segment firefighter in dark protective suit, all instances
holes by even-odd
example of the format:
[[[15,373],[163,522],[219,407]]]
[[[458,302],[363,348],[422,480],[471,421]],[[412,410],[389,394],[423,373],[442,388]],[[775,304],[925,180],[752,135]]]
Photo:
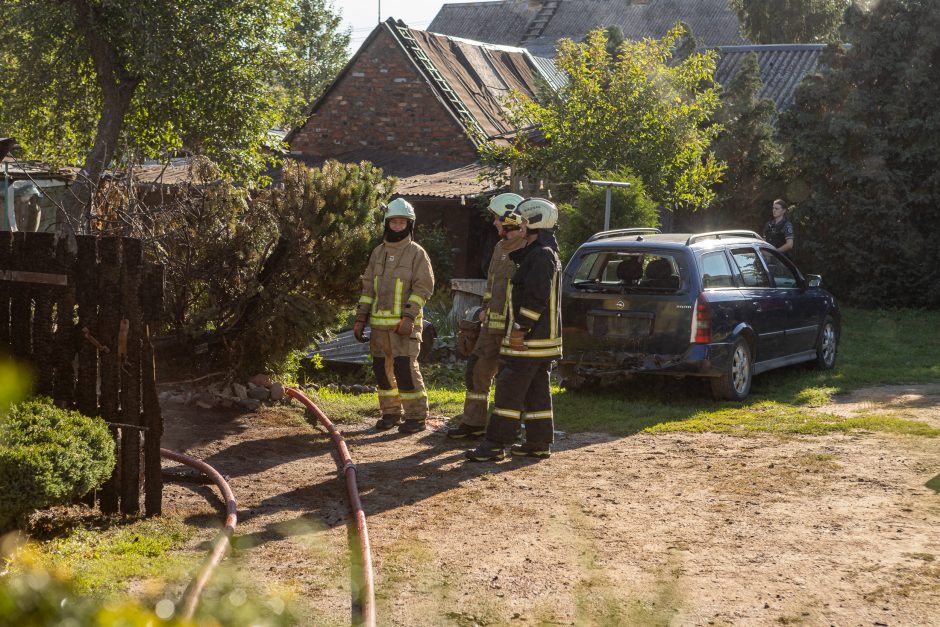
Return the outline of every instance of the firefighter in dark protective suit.
[[[523,219],[527,245],[509,255],[518,267],[510,282],[507,327],[500,348],[502,367],[497,375],[494,408],[490,416],[484,439],[477,448],[466,453],[467,460],[476,461],[492,461],[504,459],[506,447],[515,442],[525,421],[526,441],[512,446],[511,453],[515,456],[542,458],[550,456],[554,432],[550,379],[551,368],[562,352],[560,297],[561,266],[554,234],[558,213],[554,204],[540,197],[523,200],[517,208]]]
[[[475,438],[483,435],[485,430],[490,389],[492,381],[498,370],[501,341],[505,334],[508,306],[507,297],[509,282],[516,269],[516,265],[509,257],[512,252],[525,246],[521,216],[515,209],[524,199],[520,196],[510,192],[493,197],[488,208],[494,216],[494,226],[499,230],[501,239],[495,248],[488,268],[486,288],[483,297],[480,318],[476,323],[482,326],[471,353],[468,357],[465,373],[466,392],[463,413],[458,425],[449,429],[446,434],[449,439]]]

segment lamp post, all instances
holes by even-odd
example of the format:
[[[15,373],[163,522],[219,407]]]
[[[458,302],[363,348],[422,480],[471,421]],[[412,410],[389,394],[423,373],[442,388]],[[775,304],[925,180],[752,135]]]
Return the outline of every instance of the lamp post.
[[[610,230],[610,221],[611,212],[612,190],[613,187],[631,187],[631,183],[626,182],[608,181],[594,180],[589,180],[589,183],[593,185],[606,186],[605,206],[604,229],[605,231]]]

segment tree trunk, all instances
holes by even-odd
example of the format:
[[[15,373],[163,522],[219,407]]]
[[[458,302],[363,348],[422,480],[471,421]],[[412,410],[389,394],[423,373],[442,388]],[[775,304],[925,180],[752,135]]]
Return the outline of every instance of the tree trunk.
[[[132,76],[121,61],[119,53],[114,44],[106,38],[105,31],[100,26],[102,19],[101,10],[85,0],[72,0],[77,16],[76,23],[77,29],[86,42],[95,67],[96,79],[102,94],[103,105],[92,150],[87,154],[83,167],[64,202],[64,210],[71,221],[77,222],[77,231],[90,234],[94,195],[97,191],[101,176],[113,157],[124,121],[140,79]]]

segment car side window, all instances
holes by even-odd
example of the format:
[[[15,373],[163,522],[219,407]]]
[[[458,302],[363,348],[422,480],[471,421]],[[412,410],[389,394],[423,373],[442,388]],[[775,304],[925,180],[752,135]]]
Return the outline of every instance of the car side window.
[[[771,283],[756,250],[752,248],[733,249],[732,256],[740,272],[743,282],[746,287],[770,287]]]
[[[799,281],[793,270],[788,266],[779,253],[768,249],[761,249],[761,253],[776,287],[781,288],[793,288],[798,287]]]
[[[703,254],[701,258],[702,278],[702,285],[704,289],[716,288],[735,287],[732,271],[727,259],[723,251],[716,251]]]

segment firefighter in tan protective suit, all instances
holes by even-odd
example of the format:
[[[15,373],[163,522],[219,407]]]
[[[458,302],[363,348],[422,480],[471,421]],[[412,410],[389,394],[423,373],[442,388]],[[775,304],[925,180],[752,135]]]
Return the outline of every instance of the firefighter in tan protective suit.
[[[520,195],[505,192],[491,199],[488,209],[494,216],[494,225],[500,233],[501,239],[496,245],[488,268],[487,281],[480,313],[482,327],[472,352],[468,358],[465,373],[466,392],[463,413],[458,425],[449,429],[446,434],[449,439],[465,439],[483,436],[486,426],[490,387],[499,367],[500,342],[505,334],[508,304],[507,299],[507,288],[517,266],[508,255],[526,244],[521,232],[521,217],[514,209],[524,200]]]
[[[371,326],[370,350],[378,386],[378,397],[382,415],[376,424],[376,430],[385,431],[397,425],[401,433],[414,433],[424,430],[428,412],[427,395],[417,361],[420,348],[424,304],[434,291],[434,276],[426,250],[413,241],[415,214],[413,207],[400,197],[389,203],[385,213],[383,242],[373,250],[362,278],[362,290],[353,331],[358,341],[365,341],[363,332],[367,322]]]

